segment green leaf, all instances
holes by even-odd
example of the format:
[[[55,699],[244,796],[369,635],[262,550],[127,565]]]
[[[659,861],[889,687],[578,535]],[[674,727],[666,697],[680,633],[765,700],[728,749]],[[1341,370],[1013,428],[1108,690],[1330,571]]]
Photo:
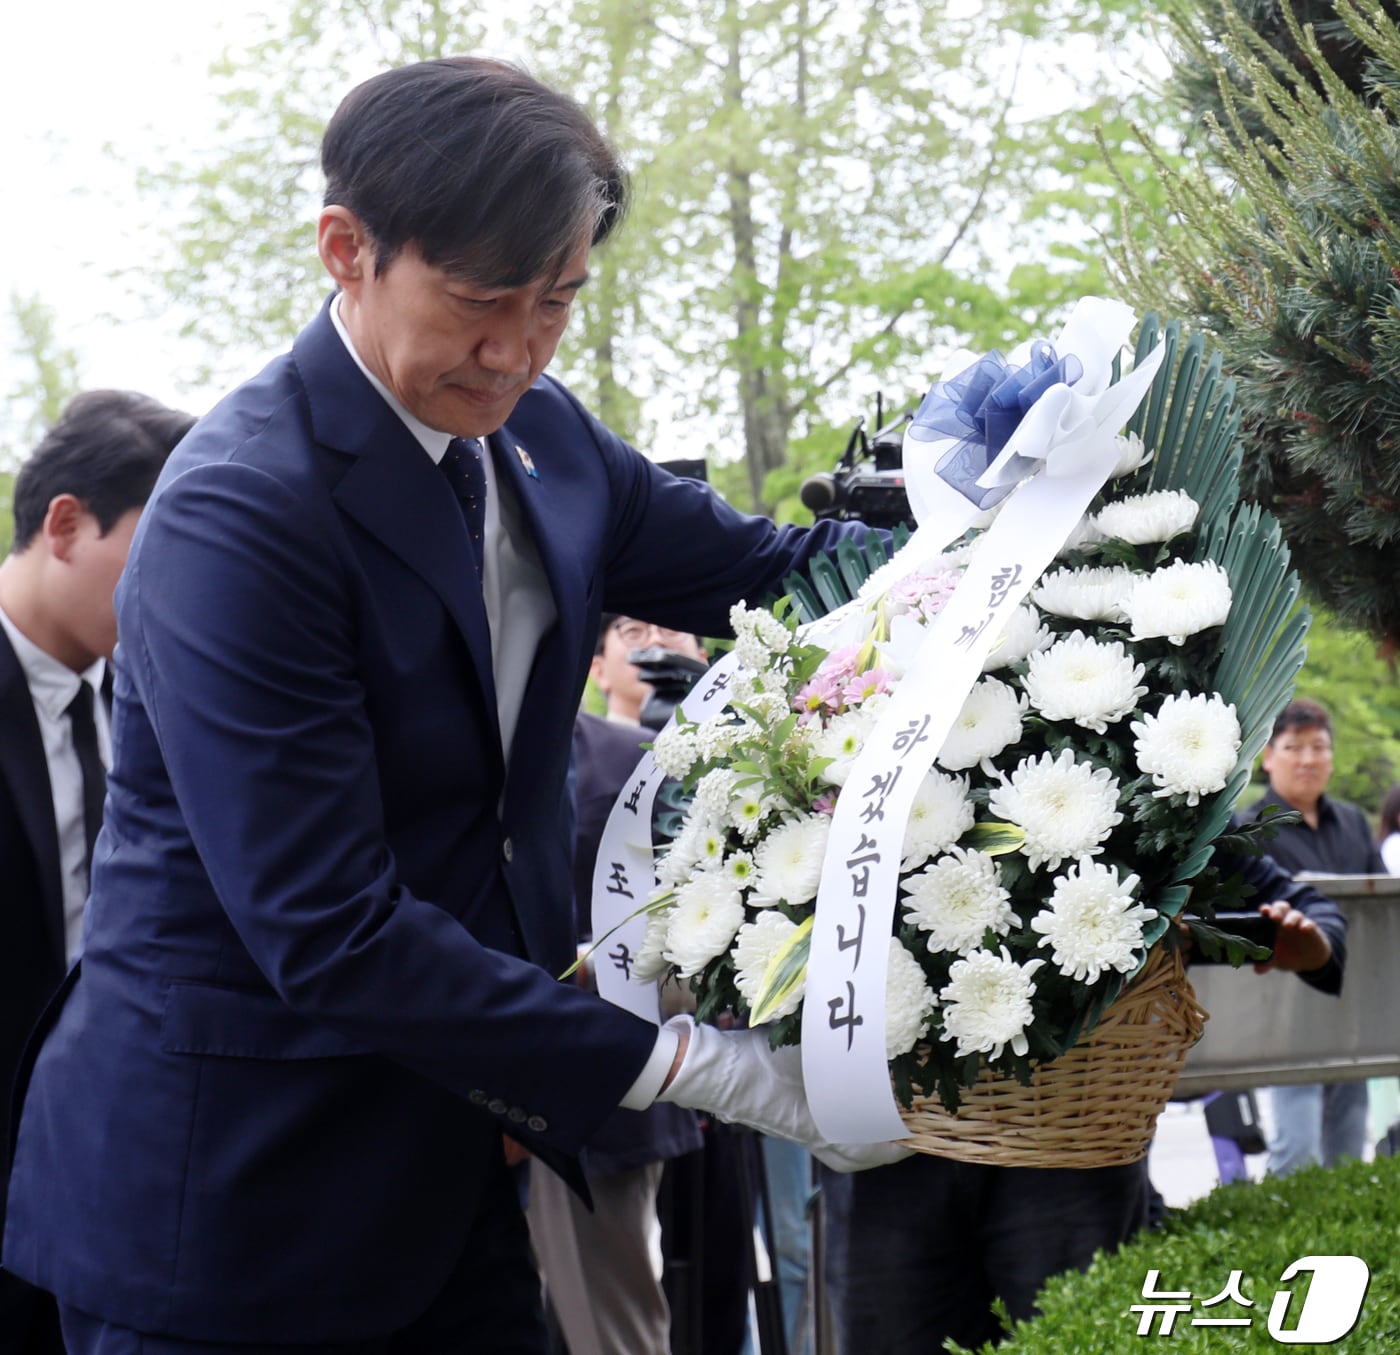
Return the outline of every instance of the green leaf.
[[[750,1015],[750,1025],[759,1026],[772,1019],[779,1008],[791,995],[806,976],[814,917],[810,914],[773,955],[766,970]]]
[[[1015,824],[992,821],[975,823],[959,840],[958,845],[967,850],[976,850],[990,856],[997,856],[1017,851],[1025,841],[1025,831]]]

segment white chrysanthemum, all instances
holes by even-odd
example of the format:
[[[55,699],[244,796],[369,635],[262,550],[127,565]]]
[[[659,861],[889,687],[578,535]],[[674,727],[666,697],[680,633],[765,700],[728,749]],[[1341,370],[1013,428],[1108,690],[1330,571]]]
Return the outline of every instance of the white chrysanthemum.
[[[1108,969],[1124,973],[1136,966],[1143,948],[1143,926],[1157,915],[1154,910],[1135,902],[1134,894],[1141,882],[1135,873],[1121,880],[1113,867],[1084,859],[1056,878],[1047,907],[1032,918],[1031,928],[1042,935],[1040,947],[1050,947],[1054,963],[1067,978],[1093,984]]]
[[[700,756],[693,726],[671,724],[658,732],[653,742],[653,756],[657,766],[664,774],[678,780],[683,779]]]
[[[1131,473],[1152,460],[1153,453],[1147,449],[1141,438],[1136,433],[1118,434],[1115,440],[1119,451],[1119,459],[1110,474],[1112,478],[1118,478]]]
[[[1181,490],[1169,490],[1128,497],[1105,505],[1094,518],[1096,529],[1106,538],[1114,538],[1136,545],[1164,542],[1191,530],[1199,514],[1199,504]]]
[[[1177,561],[1138,579],[1123,602],[1123,615],[1132,627],[1132,640],[1164,636],[1173,644],[1182,645],[1187,637],[1213,627],[1223,625],[1229,614],[1232,598],[1228,573],[1214,561],[1198,562]]]
[[[1143,665],[1135,664],[1121,643],[1098,641],[1076,630],[1030,658],[1022,682],[1032,705],[1048,720],[1071,720],[1082,727],[1101,734],[1112,724],[1134,710],[1149,688],[1139,685],[1144,674]]]
[[[753,855],[758,877],[749,898],[750,906],[763,907],[783,902],[796,907],[816,898],[831,820],[826,814],[810,814],[778,826],[759,844]]]
[[[857,757],[866,743],[889,699],[887,695],[878,695],[867,700],[860,706],[833,718],[824,728],[812,734],[810,746],[814,756],[833,759],[831,763],[821,774],[821,780],[830,785],[839,786],[844,784]]]
[[[1221,790],[1236,766],[1243,734],[1234,707],[1217,695],[1183,694],[1168,697],[1155,715],[1148,715],[1133,723],[1134,747],[1139,768],[1150,775],[1158,787],[1153,796],[1186,795],[1188,805],[1195,806],[1202,796]]]
[[[736,788],[730,801],[727,819],[728,825],[736,829],[745,842],[752,842],[756,840],[766,822],[790,808],[780,797],[763,793],[761,781],[752,780],[749,784]]]
[[[1039,613],[1031,604],[1023,603],[1013,611],[1002,634],[994,644],[983,663],[983,672],[987,673],[1019,663],[1029,655],[1043,648],[1051,639],[1051,631],[1045,626]]]
[[[947,856],[901,882],[906,920],[928,934],[928,949],[966,955],[982,946],[987,930],[1004,936],[1017,920],[1007,891],[1001,884],[999,867],[993,858],[984,853],[953,847]]]
[[[744,851],[736,851],[730,853],[725,857],[721,868],[724,875],[738,888],[745,890],[752,888],[756,881],[756,869],[752,855]]]
[[[886,1058],[892,1059],[910,1051],[927,1033],[931,1016],[937,1005],[937,1000],[919,963],[898,939],[894,938],[889,945],[885,1010],[886,1014]]]
[[[1058,616],[1090,621],[1117,621],[1122,619],[1121,601],[1137,576],[1125,567],[1114,566],[1074,569],[1061,569],[1045,574],[1032,592],[1032,600],[1042,609]]]
[[[1034,972],[1046,962],[1037,958],[1019,966],[1004,950],[997,953],[981,949],[951,964],[948,983],[938,995],[943,1007],[944,1041],[955,1040],[957,1057],[980,1052],[990,1059],[999,1058],[1008,1043],[1017,1055],[1026,1055],[1029,1046],[1025,1030],[1033,1020]]]
[[[931,858],[949,849],[973,824],[975,817],[974,807],[967,797],[968,778],[947,775],[932,769],[920,785],[912,803],[903,845],[902,872],[915,869]]]
[[[937,757],[938,764],[951,771],[964,770],[998,754],[1021,737],[1023,715],[1026,708],[1026,698],[1001,680],[988,677],[982,679],[972,688]]]
[[[1102,539],[1093,515],[1084,515],[1076,524],[1055,555],[1060,558],[1077,551],[1088,551],[1099,543]]]
[[[712,827],[710,821],[695,817],[693,813],[687,818],[678,834],[656,859],[655,866],[658,883],[665,888],[672,888],[686,878],[696,869],[701,846]]]
[[[745,918],[745,913],[739,890],[719,872],[705,872],[680,885],[676,891],[676,902],[668,915],[664,957],[676,966],[682,977],[690,977],[700,972],[706,964],[727,949]]]
[[[1044,864],[1055,870],[1063,860],[1099,854],[1103,842],[1123,817],[1117,808],[1119,785],[1106,768],[1095,768],[1090,764],[1077,762],[1068,747],[1055,758],[1048,751],[1037,758],[1024,758],[1006,781],[992,790],[988,803],[992,814],[1020,826],[1026,835],[1020,848],[1033,870]]]
[[[663,978],[671,966],[664,952],[669,920],[667,910],[648,914],[645,935],[634,957],[631,974],[632,981],[642,983],[655,982]]]
[[[780,912],[770,909],[762,912],[739,928],[733,953],[736,968],[735,981],[738,990],[752,1010],[756,1002],[770,963],[778,950],[797,931],[797,926]],[[783,1000],[770,1019],[776,1020],[795,1012],[804,1000],[806,976],[805,972],[792,992]]]

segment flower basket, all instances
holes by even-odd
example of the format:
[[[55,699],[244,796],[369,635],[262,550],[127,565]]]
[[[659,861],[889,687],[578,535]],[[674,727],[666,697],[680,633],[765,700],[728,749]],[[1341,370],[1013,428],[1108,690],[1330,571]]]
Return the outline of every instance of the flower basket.
[[[1094,1031],[1060,1058],[1035,1067],[1028,1085],[984,1068],[955,1114],[949,1114],[935,1097],[918,1097],[901,1113],[915,1151],[967,1162],[1004,1166],[1090,1168],[1128,1163],[1144,1157],[1189,1048],[1200,1038],[1208,1014],[1199,1007],[1177,950],[1156,949],[1141,972],[1108,1007]]]
[[[1203,339],[1144,320],[1131,373],[1108,380],[1119,339],[1104,343],[1102,304],[1087,329],[1072,316],[1056,346],[1040,345],[1021,366],[987,358],[933,388],[905,434],[905,469],[919,530],[891,561],[875,536],[786,581],[791,601],[732,611],[735,650],[693,690],[617,801],[595,876],[594,935],[612,938],[608,959],[631,976],[599,990],[640,1012],[656,979],[678,977],[696,993],[698,1019],[736,1018],[767,1029],[772,1046],[799,1044],[812,1115],[833,1143],[899,1137],[902,1125],[922,1152],[1007,1165],[1103,1165],[1138,1160],[1203,1020],[1179,958],[1184,929],[1208,952],[1221,938],[1209,924],[1216,901],[1241,902],[1227,861],[1246,846],[1230,815],[1302,662],[1307,622],[1277,523],[1239,499],[1239,414]],[[633,826],[649,823],[663,847],[656,859]],[[651,815],[664,777],[669,821]],[[976,436],[955,433],[974,404]],[[1010,410],[1010,441],[991,427]],[[1231,961],[1264,958],[1237,947]]]

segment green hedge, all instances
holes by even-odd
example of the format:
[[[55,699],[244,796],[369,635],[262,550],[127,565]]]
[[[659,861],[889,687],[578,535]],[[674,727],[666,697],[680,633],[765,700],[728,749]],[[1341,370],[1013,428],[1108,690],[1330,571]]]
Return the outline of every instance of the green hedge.
[[[1088,1272],[1054,1277],[1041,1296],[1042,1317],[1016,1326],[996,1355],[1096,1355],[1241,1351],[1325,1351],[1345,1355],[1390,1355],[1400,1347],[1400,1158],[1381,1158],[1372,1163],[1348,1163],[1332,1169],[1312,1168],[1285,1179],[1223,1186],[1185,1210],[1173,1211],[1162,1230],[1143,1235],[1111,1257],[1099,1255]],[[1291,1289],[1295,1296],[1285,1325],[1294,1326],[1308,1276],[1279,1285],[1280,1274],[1294,1261],[1308,1255],[1359,1255],[1368,1265],[1372,1275],[1360,1319],[1349,1335],[1331,1344],[1286,1345],[1268,1334],[1268,1312],[1277,1289]],[[1139,1317],[1129,1306],[1146,1302],[1141,1293],[1150,1269],[1159,1270],[1158,1290],[1188,1291],[1194,1296],[1193,1311],[1178,1317],[1169,1336],[1159,1335],[1160,1317],[1152,1322],[1151,1335],[1137,1335]],[[1199,1303],[1223,1292],[1232,1270],[1243,1271],[1241,1291],[1255,1306],[1244,1310],[1228,1300],[1204,1311]],[[1192,1327],[1192,1316],[1252,1317],[1250,1327]]]

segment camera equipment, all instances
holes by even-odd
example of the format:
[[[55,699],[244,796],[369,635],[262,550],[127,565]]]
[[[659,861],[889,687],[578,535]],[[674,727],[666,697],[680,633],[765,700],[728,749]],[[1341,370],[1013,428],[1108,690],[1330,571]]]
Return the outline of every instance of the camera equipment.
[[[627,661],[637,668],[641,680],[652,687],[652,691],[644,703],[640,712],[641,724],[658,730],[664,727],[674,709],[708,668],[707,662],[655,645],[628,652]]]
[[[918,407],[913,405],[888,425],[882,425],[883,400],[877,396],[876,433],[867,436],[864,418],[859,419],[834,470],[811,475],[800,488],[800,499],[817,519],[857,520],[871,526],[892,529],[900,524],[912,529],[915,524],[909,504],[902,467],[903,431]]]

